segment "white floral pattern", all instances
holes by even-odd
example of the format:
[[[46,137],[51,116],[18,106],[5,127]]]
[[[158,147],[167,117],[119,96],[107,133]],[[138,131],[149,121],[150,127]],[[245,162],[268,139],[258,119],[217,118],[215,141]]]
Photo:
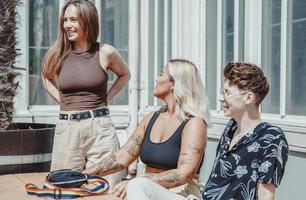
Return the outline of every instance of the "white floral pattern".
[[[244,175],[248,173],[248,170],[247,172],[246,166],[237,166],[236,170],[233,172],[238,176],[236,177],[240,178]]]
[[[276,187],[280,184],[288,157],[288,145],[284,133],[280,128],[265,122],[260,124],[252,131],[248,133],[235,144],[231,150],[229,150],[229,144],[233,135],[237,128],[237,123],[231,118],[218,144],[215,162],[210,176],[204,189],[202,192],[203,199],[214,199],[212,200],[222,199],[251,200],[256,199],[256,189],[258,183],[273,183]]]
[[[269,168],[272,164],[272,163],[268,161],[264,161],[266,162],[263,162],[260,166],[258,171],[260,172],[267,173]]]
[[[248,152],[258,152],[259,148],[260,148],[260,144],[256,142],[253,142],[253,144],[247,148]]]
[[[257,175],[256,171],[254,170],[253,170],[251,178],[255,183],[256,181],[258,176]]]

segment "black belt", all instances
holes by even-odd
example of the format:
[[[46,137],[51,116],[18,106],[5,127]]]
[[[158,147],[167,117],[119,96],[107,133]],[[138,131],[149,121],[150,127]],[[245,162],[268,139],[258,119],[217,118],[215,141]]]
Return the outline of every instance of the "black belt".
[[[59,119],[62,120],[68,120],[68,115],[70,120],[81,120],[85,119],[92,118],[92,115],[90,111],[84,111],[86,112],[82,112],[70,114],[59,114]],[[109,109],[107,108],[104,108],[100,109],[92,110],[93,115],[94,119],[95,117],[99,117],[107,115],[109,115]]]

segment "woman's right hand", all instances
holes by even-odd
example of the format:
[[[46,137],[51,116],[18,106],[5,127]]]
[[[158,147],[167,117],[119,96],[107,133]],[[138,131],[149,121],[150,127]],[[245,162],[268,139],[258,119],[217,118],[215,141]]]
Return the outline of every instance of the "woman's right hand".
[[[115,196],[120,198],[123,199],[125,198],[127,191],[127,187],[129,180],[124,180],[126,181],[123,181],[117,184],[111,189],[111,193]]]

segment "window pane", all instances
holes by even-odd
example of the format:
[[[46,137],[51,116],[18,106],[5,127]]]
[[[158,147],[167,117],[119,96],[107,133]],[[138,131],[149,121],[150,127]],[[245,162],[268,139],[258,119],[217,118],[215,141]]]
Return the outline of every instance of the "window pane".
[[[270,26],[274,24],[275,25],[279,24],[281,19],[281,0],[274,0],[268,1],[262,0],[262,19],[263,17],[262,26],[265,27]]]
[[[289,21],[291,33],[288,33],[289,39],[288,50],[289,59],[288,57],[287,74],[287,91],[286,112],[287,114],[300,115],[306,115],[306,94],[305,90],[306,86],[306,45],[305,47],[306,41],[306,2],[303,0],[291,0],[290,2],[292,6],[292,21]],[[290,14],[287,18],[290,19]]]
[[[148,100],[149,105],[154,105],[154,97],[153,93],[155,81],[156,77],[170,58],[171,54],[171,1],[157,0],[150,0],[149,3],[149,52],[148,81],[149,81],[148,86]],[[158,5],[158,9],[157,16],[155,16],[155,2],[157,1]],[[157,60],[155,60],[155,48],[157,48]],[[168,30],[165,30],[165,21],[169,25],[167,26]],[[156,105],[162,105],[163,103],[159,100]],[[155,41],[156,35],[155,37],[156,32],[157,34],[158,41]],[[166,10],[165,3],[169,3],[167,4],[168,10]],[[157,27],[155,27],[155,20],[157,20]],[[165,49],[165,44],[167,44],[167,49]],[[157,31],[154,29],[157,28]],[[157,73],[154,72],[157,71]]]
[[[281,15],[281,0],[273,0],[269,1],[263,0],[262,5],[263,12],[262,13],[263,17],[262,25],[263,23],[262,30],[262,67],[265,74],[268,78],[270,83],[270,91],[267,96],[263,102],[262,107],[262,111],[266,113],[274,113],[276,114],[280,112],[280,50],[280,33],[281,29],[280,25]]]
[[[102,41],[115,47],[119,52],[125,61],[128,63],[128,42],[129,32],[128,21],[129,1],[125,0],[101,0],[101,37]],[[113,98],[109,104],[114,105],[128,105],[128,86],[125,86],[122,91]],[[109,80],[108,84],[109,88],[113,84],[117,77],[111,72],[109,72]]]
[[[205,79],[206,83],[206,87],[207,95],[209,99],[210,103],[210,108],[212,109],[216,109],[216,95],[217,87],[216,89],[217,63],[217,10],[217,1],[213,0],[208,0],[206,3],[206,39],[205,37],[206,43],[206,61],[205,65],[206,69],[206,75]]]
[[[46,52],[56,39],[58,30],[58,20],[59,0],[30,0],[29,3],[29,82],[30,86],[29,91],[29,98],[30,105],[44,105],[57,104],[46,92],[43,86],[41,79],[41,67],[43,58]]]
[[[229,61],[233,61],[234,59],[234,2],[236,1],[232,0],[223,0],[224,4],[222,5],[224,5],[223,10],[224,8],[223,23],[223,66]]]
[[[289,0],[289,1],[292,6],[292,20],[302,19],[306,18],[306,10],[305,8],[306,4],[305,0]]]
[[[223,66],[227,64],[230,61],[243,61],[244,59],[244,19],[245,15],[244,10],[245,10],[244,5],[244,0],[234,1],[236,0],[223,0],[223,14],[224,12],[223,19]],[[235,41],[234,40],[235,34],[239,34],[238,35],[238,49],[234,49],[234,45]],[[235,28],[235,23],[238,23],[238,28],[237,33],[235,31],[234,26]],[[234,57],[234,52],[237,50],[238,54],[237,58]],[[236,3],[240,4],[238,5],[239,9],[235,10],[235,3]],[[235,14],[239,15],[238,16],[238,20],[236,22],[235,19]]]

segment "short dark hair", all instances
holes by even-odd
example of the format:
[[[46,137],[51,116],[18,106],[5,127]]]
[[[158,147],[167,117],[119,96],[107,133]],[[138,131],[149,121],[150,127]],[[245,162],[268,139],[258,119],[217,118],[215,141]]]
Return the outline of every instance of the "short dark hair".
[[[243,90],[247,90],[252,92],[256,95],[257,99],[256,104],[259,105],[265,97],[269,91],[270,86],[268,81],[263,72],[257,65],[249,63],[239,62],[231,62],[226,65],[226,66],[223,71],[224,77],[228,80],[230,85],[237,85],[238,88]]]

